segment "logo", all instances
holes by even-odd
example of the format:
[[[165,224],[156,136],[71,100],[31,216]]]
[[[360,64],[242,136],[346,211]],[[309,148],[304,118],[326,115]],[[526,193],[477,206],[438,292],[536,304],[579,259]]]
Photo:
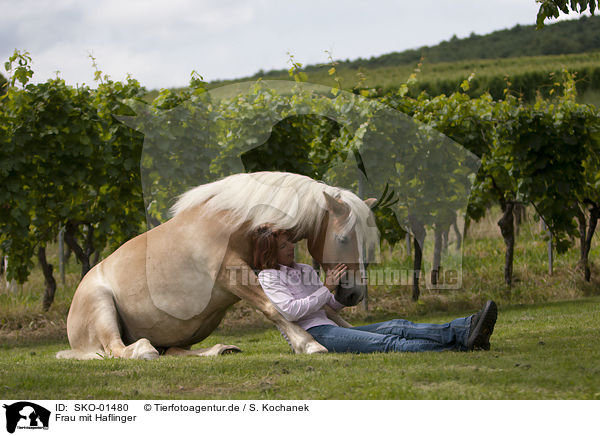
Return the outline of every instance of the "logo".
[[[16,429],[48,429],[50,416],[51,412],[43,407],[31,402],[18,402],[11,405],[2,405],[6,410],[6,428],[9,433],[14,433]]]

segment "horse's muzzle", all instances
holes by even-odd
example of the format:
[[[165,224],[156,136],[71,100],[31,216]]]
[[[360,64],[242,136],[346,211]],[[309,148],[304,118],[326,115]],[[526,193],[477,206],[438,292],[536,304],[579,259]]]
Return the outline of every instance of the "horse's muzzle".
[[[364,297],[366,294],[366,286],[362,285],[355,286],[350,288],[346,288],[340,284],[337,289],[335,294],[335,298],[337,301],[345,306],[354,306],[364,299]]]

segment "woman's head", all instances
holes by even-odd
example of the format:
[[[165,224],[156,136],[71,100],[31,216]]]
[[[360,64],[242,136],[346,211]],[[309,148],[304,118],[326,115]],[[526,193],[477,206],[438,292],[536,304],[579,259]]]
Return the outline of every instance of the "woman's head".
[[[295,243],[292,241],[291,236],[288,232],[279,232],[276,237],[277,247],[277,263],[283,265],[291,267],[294,262],[295,252]]]
[[[264,225],[256,229],[253,234],[253,266],[258,269],[277,269],[280,264],[287,266],[291,266],[294,261],[294,244],[288,231],[274,231],[270,226]]]

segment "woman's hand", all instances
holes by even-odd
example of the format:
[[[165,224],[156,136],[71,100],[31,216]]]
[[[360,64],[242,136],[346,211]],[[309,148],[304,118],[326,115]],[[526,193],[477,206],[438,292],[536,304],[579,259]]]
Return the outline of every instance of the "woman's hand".
[[[334,292],[339,284],[340,280],[345,274],[347,270],[347,266],[344,264],[337,264],[336,267],[326,272],[325,285],[331,292]]]

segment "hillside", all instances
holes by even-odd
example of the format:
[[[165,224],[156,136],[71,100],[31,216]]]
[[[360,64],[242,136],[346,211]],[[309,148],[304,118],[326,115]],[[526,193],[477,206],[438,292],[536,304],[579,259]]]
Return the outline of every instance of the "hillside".
[[[422,59],[428,64],[469,60],[496,59],[519,57],[586,53],[600,50],[600,16],[588,17],[584,16],[577,20],[569,20],[547,25],[542,30],[535,30],[535,25],[523,26],[517,25],[512,28],[493,32],[485,35],[472,34],[467,38],[460,39],[456,37],[434,46],[424,46],[420,48],[391,53],[368,59],[338,61],[338,67],[356,70],[360,68],[367,69],[386,67],[413,66]],[[250,78],[269,78],[286,74],[287,70],[273,70],[256,74]],[[328,65],[309,65],[304,68],[307,73],[327,69]]]
[[[459,90],[461,82],[473,74],[469,95],[478,96],[487,91],[496,99],[503,98],[505,88],[509,82],[511,91],[529,101],[534,100],[538,92],[543,96],[548,97],[556,82],[560,82],[563,69],[576,73],[579,101],[600,106],[600,50],[592,53],[542,56],[529,56],[501,59],[470,60],[451,62],[429,63],[425,61],[418,71],[416,84],[411,87],[410,94],[415,96],[424,90],[431,95],[448,94]],[[337,66],[337,75],[344,89],[367,88],[376,90],[374,95],[380,95],[395,91],[415,70],[417,64],[407,65],[355,69]],[[324,68],[307,72],[308,82],[330,86],[336,85],[332,76]],[[289,80],[289,73],[283,71],[278,74],[266,75],[262,78],[272,80]],[[212,82],[207,86],[214,88],[245,80],[256,80],[257,76],[233,81]]]
[[[540,30],[535,30],[535,25],[525,26],[517,25],[510,29],[497,31],[484,35],[477,35],[473,33],[467,38],[460,39],[455,37],[432,47],[426,46],[413,50],[392,53],[366,60],[361,59],[340,63],[351,68],[363,67],[367,68],[413,64],[423,57],[428,63],[449,62],[478,59],[492,59],[516,57],[583,53],[600,50],[600,17],[584,17],[577,20],[564,21],[548,25]]]
[[[487,91],[497,98],[501,98],[508,79],[512,91],[523,96],[527,100],[534,99],[538,91],[547,96],[564,69],[577,73],[577,86],[582,101],[598,104],[600,100],[600,17],[583,17],[577,20],[564,21],[548,25],[541,30],[535,30],[535,26],[518,26],[484,35],[473,35],[462,39],[454,38],[434,46],[393,53],[367,59],[337,61],[337,75],[345,89],[362,88],[375,88],[378,94],[392,91],[407,80],[422,59],[417,83],[410,92],[414,95],[425,90],[432,95],[457,91],[461,82],[474,73],[474,79],[469,93],[475,96]],[[335,82],[328,72],[330,65],[308,65],[303,70],[308,74],[308,82],[334,86]],[[290,79],[287,70],[273,70],[266,72],[262,71],[250,77],[228,81],[215,81],[208,85],[212,88],[243,80],[270,79]]]

